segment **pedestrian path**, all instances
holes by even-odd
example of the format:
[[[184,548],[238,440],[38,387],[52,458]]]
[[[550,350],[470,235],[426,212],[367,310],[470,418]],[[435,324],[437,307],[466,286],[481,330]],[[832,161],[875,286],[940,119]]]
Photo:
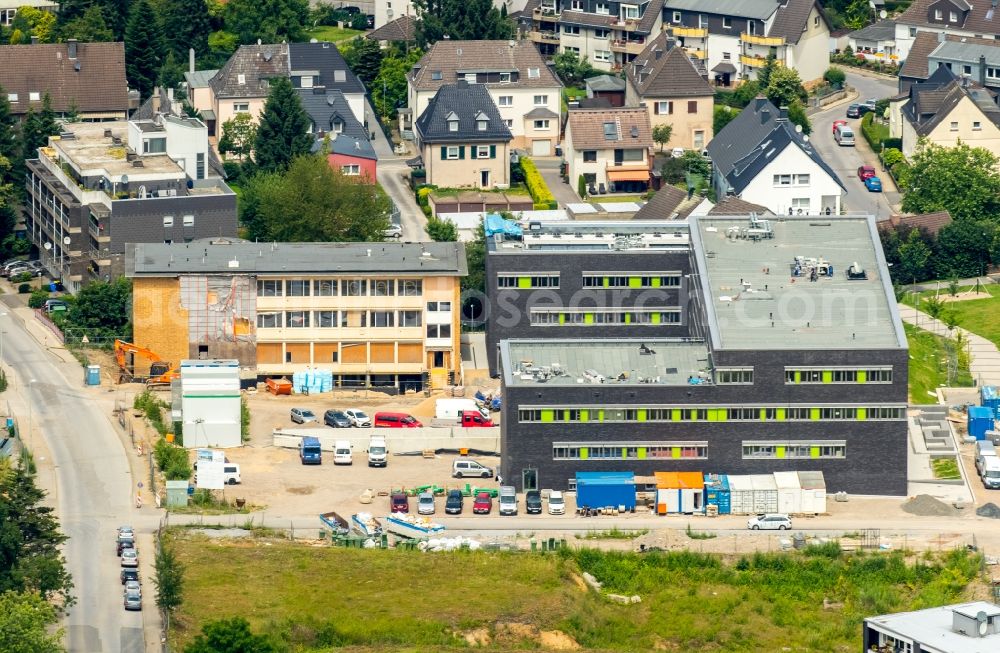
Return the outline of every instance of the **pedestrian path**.
[[[978,335],[957,327],[951,330],[942,322],[910,306],[899,304],[899,312],[903,321],[938,335],[951,338],[955,336],[956,332],[963,334],[967,341],[970,355],[970,372],[978,385],[1000,385],[1000,352],[994,343]]]

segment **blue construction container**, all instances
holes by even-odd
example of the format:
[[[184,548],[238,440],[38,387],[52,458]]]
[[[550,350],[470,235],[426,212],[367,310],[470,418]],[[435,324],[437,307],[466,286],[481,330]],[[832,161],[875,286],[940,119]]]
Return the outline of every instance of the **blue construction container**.
[[[718,509],[718,514],[731,514],[731,495],[727,476],[718,474],[705,474],[704,478],[705,486],[705,501],[706,505],[715,505]]]
[[[576,472],[576,507],[596,508],[623,507],[628,510],[634,510],[636,506],[636,492],[633,472]]]
[[[1000,417],[1000,397],[995,386],[982,386],[980,389],[981,405],[990,408],[994,414],[994,418]]]
[[[983,406],[970,406],[968,409],[968,434],[978,440],[985,440],[987,431],[994,429],[995,420],[994,411],[990,408]]]
[[[100,386],[100,365],[88,365],[86,368],[85,381],[86,385],[91,386]]]

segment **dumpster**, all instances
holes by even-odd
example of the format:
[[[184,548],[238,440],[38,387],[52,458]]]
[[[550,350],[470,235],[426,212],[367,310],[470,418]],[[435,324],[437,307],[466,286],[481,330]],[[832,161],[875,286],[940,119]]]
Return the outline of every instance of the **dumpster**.
[[[995,386],[988,385],[980,387],[980,404],[985,407],[990,408],[993,412],[996,418],[1000,413],[1000,397]]]
[[[994,429],[994,413],[992,409],[982,406],[970,406],[968,409],[968,434],[978,440],[986,440],[986,431]]]
[[[85,372],[85,384],[89,386],[100,386],[100,365],[87,365]]]

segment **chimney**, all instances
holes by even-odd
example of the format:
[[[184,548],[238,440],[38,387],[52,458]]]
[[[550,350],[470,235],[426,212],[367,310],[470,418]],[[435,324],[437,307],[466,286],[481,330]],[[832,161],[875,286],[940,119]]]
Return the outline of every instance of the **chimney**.
[[[195,52],[194,48],[189,48],[189,72],[194,74],[195,70]]]
[[[37,36],[31,36],[30,38],[31,44],[38,44],[39,40]]]
[[[985,86],[986,60],[985,55],[981,55],[979,59],[979,81],[980,85]]]
[[[75,39],[67,39],[68,57],[70,59],[76,59],[78,54],[78,41]]]
[[[777,119],[778,122],[787,122],[788,118],[788,106],[782,106],[779,110],[779,116]]]

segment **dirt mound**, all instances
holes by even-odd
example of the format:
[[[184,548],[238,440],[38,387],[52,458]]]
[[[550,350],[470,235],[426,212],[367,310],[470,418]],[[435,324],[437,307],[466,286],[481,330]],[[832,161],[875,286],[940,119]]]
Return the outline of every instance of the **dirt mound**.
[[[976,515],[978,516],[996,519],[1000,519],[1000,507],[991,502],[979,507],[976,511]]]
[[[491,638],[488,629],[484,627],[462,633],[462,636],[466,643],[471,647],[483,647],[491,645]]]
[[[960,514],[958,510],[948,504],[941,501],[929,495],[922,494],[911,498],[903,504],[902,509],[906,512],[919,516],[943,516],[941,517],[954,516]]]
[[[556,630],[551,631],[541,631],[538,638],[538,643],[543,649],[556,650],[576,650],[580,649],[580,645],[571,637],[562,631]]]

